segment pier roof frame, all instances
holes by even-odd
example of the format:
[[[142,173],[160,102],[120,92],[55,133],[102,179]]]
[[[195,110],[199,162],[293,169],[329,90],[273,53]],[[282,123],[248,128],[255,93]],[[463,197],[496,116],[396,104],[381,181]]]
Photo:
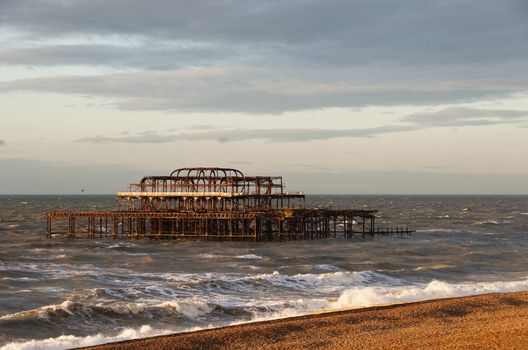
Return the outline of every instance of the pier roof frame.
[[[137,189],[141,192],[158,192],[160,187],[162,191],[179,192],[224,192],[234,194],[239,194],[269,196],[278,194],[287,196],[284,189],[282,176],[246,176],[239,170],[232,168],[210,167],[186,167],[176,169],[169,175],[144,176],[141,180],[139,184],[130,184],[130,191],[137,191],[131,189]]]
[[[221,177],[225,178],[230,177],[244,177],[243,173],[240,170],[232,168],[214,167],[185,167],[176,169],[172,172],[171,172],[170,176],[181,177],[201,177],[214,178]],[[186,176],[181,174],[186,172]],[[223,176],[220,176],[220,173],[223,173]]]

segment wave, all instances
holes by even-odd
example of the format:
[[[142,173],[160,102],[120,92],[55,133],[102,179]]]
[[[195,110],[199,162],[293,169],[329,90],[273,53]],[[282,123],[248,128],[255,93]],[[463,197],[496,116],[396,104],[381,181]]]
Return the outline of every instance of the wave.
[[[201,316],[209,313],[215,309],[215,305],[201,300],[188,300],[184,301],[167,301],[155,306],[160,306],[184,315],[189,318],[196,319]]]
[[[363,307],[384,304],[402,303],[442,298],[455,297],[483,294],[501,292],[511,292],[528,290],[528,279],[517,281],[507,281],[453,284],[442,281],[434,280],[427,284],[415,286],[395,287],[357,287],[348,289],[341,294],[336,302],[332,306],[336,308]]]
[[[228,308],[232,306],[228,301],[222,304],[222,299],[209,298],[204,296],[203,299],[197,298],[184,298],[169,300],[150,299],[143,302],[119,301],[101,299],[106,295],[118,294],[112,291],[101,289],[97,289],[84,292],[59,304],[53,304],[34,309],[21,311],[0,316],[1,321],[33,322],[37,320],[58,325],[71,323],[72,319],[77,319],[76,324],[81,328],[87,325],[91,326],[104,323],[110,319],[121,318],[128,315],[132,318],[148,320],[154,317],[165,317],[176,318],[180,315],[192,320],[198,320],[203,316],[212,312],[217,309]],[[245,303],[238,306],[236,302],[234,306],[245,307]]]
[[[222,256],[222,255],[206,253],[199,255],[199,258],[204,259],[212,259],[221,258]]]
[[[342,287],[357,284],[361,285],[368,283],[382,282],[387,284],[399,281],[378,272],[366,270],[367,271],[345,271],[329,272],[317,274],[300,274],[290,275],[282,274],[276,271],[270,274],[259,274],[254,276],[246,277],[247,280],[259,280],[268,282],[275,286],[282,287],[305,290],[307,288],[323,288]]]
[[[27,277],[3,277],[2,280],[17,281],[31,282],[38,281],[38,279]]]
[[[488,220],[478,221],[473,224],[477,225],[505,225],[510,224],[510,221],[500,220],[490,220],[492,219]]]
[[[432,228],[430,229],[417,229],[416,232],[419,233],[462,233],[465,231],[456,229],[438,228]]]
[[[452,265],[445,264],[439,263],[440,264],[435,264],[428,266],[418,266],[417,268],[413,269],[414,271],[429,270],[435,270],[444,269],[452,267]]]
[[[235,258],[240,259],[247,259],[258,260],[263,259],[263,257],[258,255],[252,254],[246,254],[244,255],[239,255],[235,256]]]
[[[3,346],[0,350],[21,349],[61,349],[157,335],[171,332],[187,330],[194,326],[208,324],[213,326],[273,319],[296,316],[324,310],[365,307],[376,305],[409,302],[432,299],[498,292],[507,292],[528,290],[528,279],[514,281],[450,283],[436,279],[423,284],[402,284],[402,280],[389,277],[373,271],[351,272],[345,271],[310,274],[285,275],[276,271],[269,274],[246,276],[246,280],[265,281],[280,287],[281,293],[257,297],[253,294],[239,295],[235,293],[223,295],[216,293],[177,299],[160,300],[152,299],[142,302],[90,301],[89,298],[103,298],[115,291],[103,289],[95,289],[76,295],[79,300],[71,299],[62,303],[2,316],[1,321],[29,321],[34,325],[35,318],[47,323],[72,323],[72,316],[80,327],[85,327],[87,321],[93,326],[99,321],[108,325],[108,317],[115,320],[124,317],[135,319],[135,323],[144,324],[154,322],[161,317],[186,317],[179,324],[181,328],[161,331],[153,331],[149,324],[137,329],[129,327],[118,334],[110,335],[100,333],[85,337],[66,335],[49,339],[12,342]],[[289,295],[288,287],[309,292],[302,296],[297,292]],[[194,324],[184,320],[202,320]]]
[[[336,272],[342,271],[344,270],[336,266],[329,264],[318,264],[314,266],[316,268],[323,271]]]
[[[148,280],[141,282],[134,280],[134,287],[122,286],[118,288],[98,288],[85,290],[75,293],[62,303],[43,306],[38,308],[3,315],[0,320],[24,322],[34,320],[50,322],[61,325],[71,322],[74,317],[79,327],[104,323],[110,318],[119,318],[127,315],[146,319],[156,316],[165,316],[173,318],[179,315],[191,320],[196,320],[211,313],[255,315],[262,311],[267,314],[289,308],[305,312],[310,307],[296,305],[305,303],[301,299],[308,295],[320,295],[324,298],[338,293],[349,286],[375,284],[391,285],[401,283],[401,281],[373,271],[352,272],[346,271],[328,272],[316,274],[302,274],[288,275],[275,271],[267,274],[244,275],[234,274],[209,274],[192,276],[196,281],[185,281],[186,284],[168,285],[162,282],[158,284]],[[281,298],[287,293],[294,295],[299,301],[292,306],[285,305]],[[178,276],[177,280],[182,281],[191,276]]]
[[[401,303],[443,298],[500,292],[510,292],[528,290],[528,279],[515,281],[508,281],[465,283],[450,283],[443,281],[433,280],[426,284],[397,286],[358,286],[346,289],[336,297],[306,298],[289,298],[279,296],[275,299],[255,301],[251,318],[247,319],[240,318],[221,323],[210,323],[206,328],[223,325],[244,323],[296,316],[316,312],[348,308],[355,308],[386,304]],[[127,328],[116,334],[107,335],[100,333],[83,337],[70,335],[63,335],[58,337],[39,340],[15,341],[4,345],[0,350],[10,350],[14,349],[31,350],[37,349],[56,350],[74,347],[88,346],[117,341],[160,335],[170,333],[203,329],[203,326],[193,327],[189,326],[176,329],[154,329],[149,325],[144,325],[139,328]],[[218,307],[203,300],[195,299],[183,301],[185,302],[167,301],[156,306],[175,312],[183,314],[191,318],[196,318],[211,312]],[[69,302],[45,307],[38,310],[62,312],[70,314],[76,312],[78,306]],[[117,312],[129,313],[133,311],[123,309]]]
[[[379,272],[367,270],[363,271],[345,271],[332,265],[325,264],[311,265],[315,271],[326,271],[322,273],[315,273],[283,274],[278,271],[274,271],[270,273],[252,274],[228,273],[208,273],[200,274],[178,273],[148,274],[142,274],[141,277],[147,277],[151,280],[147,282],[152,284],[152,278],[157,278],[161,280],[159,287],[166,286],[165,281],[170,282],[172,287],[176,289],[180,292],[191,288],[198,291],[209,291],[214,290],[227,292],[231,293],[252,290],[256,287],[265,288],[275,287],[305,290],[306,288],[327,287],[342,287],[357,284],[361,284],[377,282],[381,282],[389,284],[400,281],[390,277]],[[150,290],[154,291],[155,286],[150,285]],[[134,280],[136,288],[138,281]],[[253,292],[250,296],[254,296]]]
[[[459,233],[480,234],[488,235],[503,234],[499,232],[485,232],[478,230],[471,230],[467,229],[463,230],[456,229],[434,228],[432,229],[419,229],[415,231],[418,233]],[[509,222],[497,223],[489,223],[481,222],[475,225],[499,225],[506,224]]]
[[[169,330],[162,330],[154,329],[148,325],[144,325],[137,329],[127,328],[115,335],[104,335],[100,333],[84,337],[69,335],[63,335],[58,337],[39,340],[19,341],[15,341],[7,344],[1,347],[0,350],[58,350],[67,349],[75,347],[83,347],[97,345],[110,342],[114,342],[141,338],[167,334],[173,332]]]
[[[48,321],[54,318],[62,319],[65,316],[87,316],[91,319],[98,314],[136,314],[145,311],[145,305],[141,303],[135,303],[131,302],[125,303],[111,303],[105,304],[103,303],[93,304],[86,302],[67,300],[59,304],[47,305],[36,309],[26,310],[5,315],[0,318],[0,320],[25,320],[31,318],[35,318]]]
[[[205,254],[201,254],[198,256],[202,259],[212,259],[225,258],[246,259],[255,260],[259,260],[263,259],[263,257],[258,255],[252,254],[234,255],[236,256],[218,254],[204,253]]]

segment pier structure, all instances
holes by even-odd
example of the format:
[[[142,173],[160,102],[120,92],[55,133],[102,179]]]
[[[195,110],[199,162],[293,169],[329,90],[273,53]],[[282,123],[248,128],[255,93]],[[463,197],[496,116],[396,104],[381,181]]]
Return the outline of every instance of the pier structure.
[[[304,192],[286,192],[281,176],[246,176],[239,170],[227,168],[180,168],[165,176],[144,176],[139,183],[130,185],[127,192],[117,192],[117,199],[123,209],[112,211],[55,211],[46,213],[48,238],[57,236],[94,238],[133,239],[192,239],[269,241],[315,239],[334,237],[350,238],[356,235],[364,236],[384,233],[375,229],[376,210],[364,210],[321,207],[306,208]]]

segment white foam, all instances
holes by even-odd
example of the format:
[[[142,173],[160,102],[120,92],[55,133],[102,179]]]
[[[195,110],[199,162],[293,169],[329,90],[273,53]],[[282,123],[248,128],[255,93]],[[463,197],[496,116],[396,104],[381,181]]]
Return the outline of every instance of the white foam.
[[[511,292],[528,290],[528,279],[519,281],[508,281],[471,283],[451,284],[446,282],[434,280],[427,284],[416,286],[392,287],[355,287],[348,289],[342,293],[336,302],[332,304],[332,308],[359,307],[366,307],[374,305],[385,304],[409,302],[442,298],[455,297],[500,292]]]
[[[142,303],[126,302],[128,303],[117,303],[107,304],[99,303],[94,306],[101,309],[108,309],[115,313],[120,314],[133,314],[135,315],[146,310],[146,305]]]
[[[25,319],[31,317],[36,317],[40,319],[49,319],[51,315],[55,314],[58,312],[63,312],[73,316],[74,315],[91,315],[98,309],[106,309],[118,314],[137,314],[146,310],[146,305],[142,303],[126,302],[128,303],[102,303],[92,304],[67,300],[59,304],[47,305],[36,309],[26,310],[2,316],[0,320],[16,320]]]
[[[252,254],[247,254],[245,255],[241,255],[235,256],[235,258],[240,259],[249,259],[258,260],[263,259],[263,257],[258,255]]]
[[[319,264],[315,266],[318,269],[325,271],[334,272],[342,271],[344,270],[340,268],[330,264]]]
[[[314,312],[314,311],[331,309],[332,305],[331,301],[323,298],[319,299],[303,298],[289,300],[266,304],[268,311],[266,312],[262,312],[256,313],[251,322],[270,320],[299,316]]]
[[[155,336],[171,333],[171,330],[155,330],[145,324],[138,329],[127,328],[123,330],[118,334],[112,336],[99,334],[82,337],[70,335],[64,335],[57,337],[40,340],[18,341],[9,343],[0,348],[0,350],[58,350],[67,349],[75,347],[83,347],[96,345],[106,343]]]
[[[475,222],[475,225],[502,225],[511,223],[509,221],[493,220],[489,219],[491,220],[487,220],[479,221]]]
[[[223,256],[215,254],[205,253],[206,254],[201,254],[198,256],[202,259],[213,259],[220,258]]]
[[[386,280],[373,284],[371,279],[387,278],[373,272],[339,272],[316,274],[283,275],[276,271],[271,274],[263,274],[258,276],[279,283],[290,283],[296,285],[313,285],[318,289],[327,285],[339,285],[338,292],[317,298],[303,297],[295,297],[290,299],[285,295],[273,297],[244,299],[233,295],[206,299],[188,298],[181,300],[162,300],[155,304],[149,303],[150,307],[161,307],[176,311],[194,320],[214,311],[215,305],[242,307],[254,315],[251,321],[258,321],[296,316],[318,311],[345,308],[365,307],[374,305],[409,302],[432,299],[500,292],[508,292],[528,290],[528,279],[516,281],[450,283],[434,280],[428,283],[416,285],[392,285]],[[68,335],[48,339],[13,342],[3,346],[0,350],[20,349],[25,350],[43,349],[61,349],[93,345],[110,342],[152,336],[183,330],[154,330],[147,325],[137,329],[126,329],[116,335],[106,335],[98,334],[85,337],[79,337]],[[60,304],[51,305],[35,310],[45,317],[47,313],[61,310],[69,314],[83,312],[78,303],[66,301]],[[111,308],[115,313],[139,313],[148,307],[140,304],[122,304],[117,309]],[[7,315],[1,318],[24,317],[23,313]],[[233,323],[245,323],[240,318]],[[106,307],[106,305],[96,305],[100,307]]]
[[[275,287],[299,289],[305,291],[308,289],[319,288],[329,292],[353,285],[363,284],[367,282],[377,281],[382,281],[391,284],[400,280],[395,279],[373,271],[364,271],[356,272],[344,271],[331,265],[317,265],[316,268],[333,272],[297,274],[293,275],[283,274],[278,271],[270,273],[253,274],[213,273],[196,274],[174,273],[152,274],[153,277],[161,278],[174,283],[187,285],[196,283],[223,282],[223,288],[240,292],[241,288],[245,291],[254,283],[264,286],[270,284]]]
[[[167,301],[155,306],[161,306],[173,310],[186,316],[192,319],[196,319],[200,316],[211,312],[215,307],[201,300],[188,300],[188,299],[184,301]]]
[[[209,259],[226,258],[245,259],[249,259],[258,260],[263,259],[263,257],[258,255],[252,254],[237,255],[233,256],[208,253],[203,253],[205,254],[201,254],[198,256],[202,259]]]
[[[415,231],[418,233],[461,233],[465,231],[455,229],[437,228],[433,228],[431,229],[419,229]]]
[[[392,282],[392,280],[387,276],[371,271],[352,272],[348,271],[341,271],[316,274],[307,274],[285,275],[275,271],[271,274],[261,274],[250,278],[253,279],[263,279],[275,285],[283,287],[299,288],[316,287],[320,288],[339,287],[362,284],[369,281],[378,280],[382,280],[386,282]]]
[[[133,248],[134,246],[132,244],[128,243],[118,242],[120,243],[113,244],[106,247],[105,248],[105,249],[109,249],[126,248]]]
[[[27,318],[32,316],[36,316],[40,318],[47,319],[50,313],[57,312],[55,311],[61,310],[69,314],[73,314],[69,309],[71,302],[69,301],[65,301],[60,304],[48,305],[41,307],[37,309],[26,310],[10,314],[7,314],[1,317],[0,316],[0,320],[14,320]]]
[[[427,270],[431,270],[444,269],[452,267],[451,265],[439,263],[440,264],[435,264],[427,266],[419,266],[416,268],[412,270],[416,271]]]

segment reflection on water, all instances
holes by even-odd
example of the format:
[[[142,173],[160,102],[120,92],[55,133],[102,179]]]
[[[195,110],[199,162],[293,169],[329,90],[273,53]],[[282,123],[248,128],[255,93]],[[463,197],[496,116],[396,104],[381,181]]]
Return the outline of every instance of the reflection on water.
[[[387,236],[365,239],[276,242],[255,243],[251,242],[149,241],[104,241],[45,239],[43,214],[49,210],[113,209],[115,204],[113,196],[0,196],[0,241],[3,249],[0,258],[0,345],[6,348],[63,348],[150,335],[302,314],[316,310],[359,306],[501,291],[528,290],[528,244],[525,239],[528,232],[528,196],[308,196],[309,204],[379,209],[379,226],[408,226],[418,231],[410,237]]]

